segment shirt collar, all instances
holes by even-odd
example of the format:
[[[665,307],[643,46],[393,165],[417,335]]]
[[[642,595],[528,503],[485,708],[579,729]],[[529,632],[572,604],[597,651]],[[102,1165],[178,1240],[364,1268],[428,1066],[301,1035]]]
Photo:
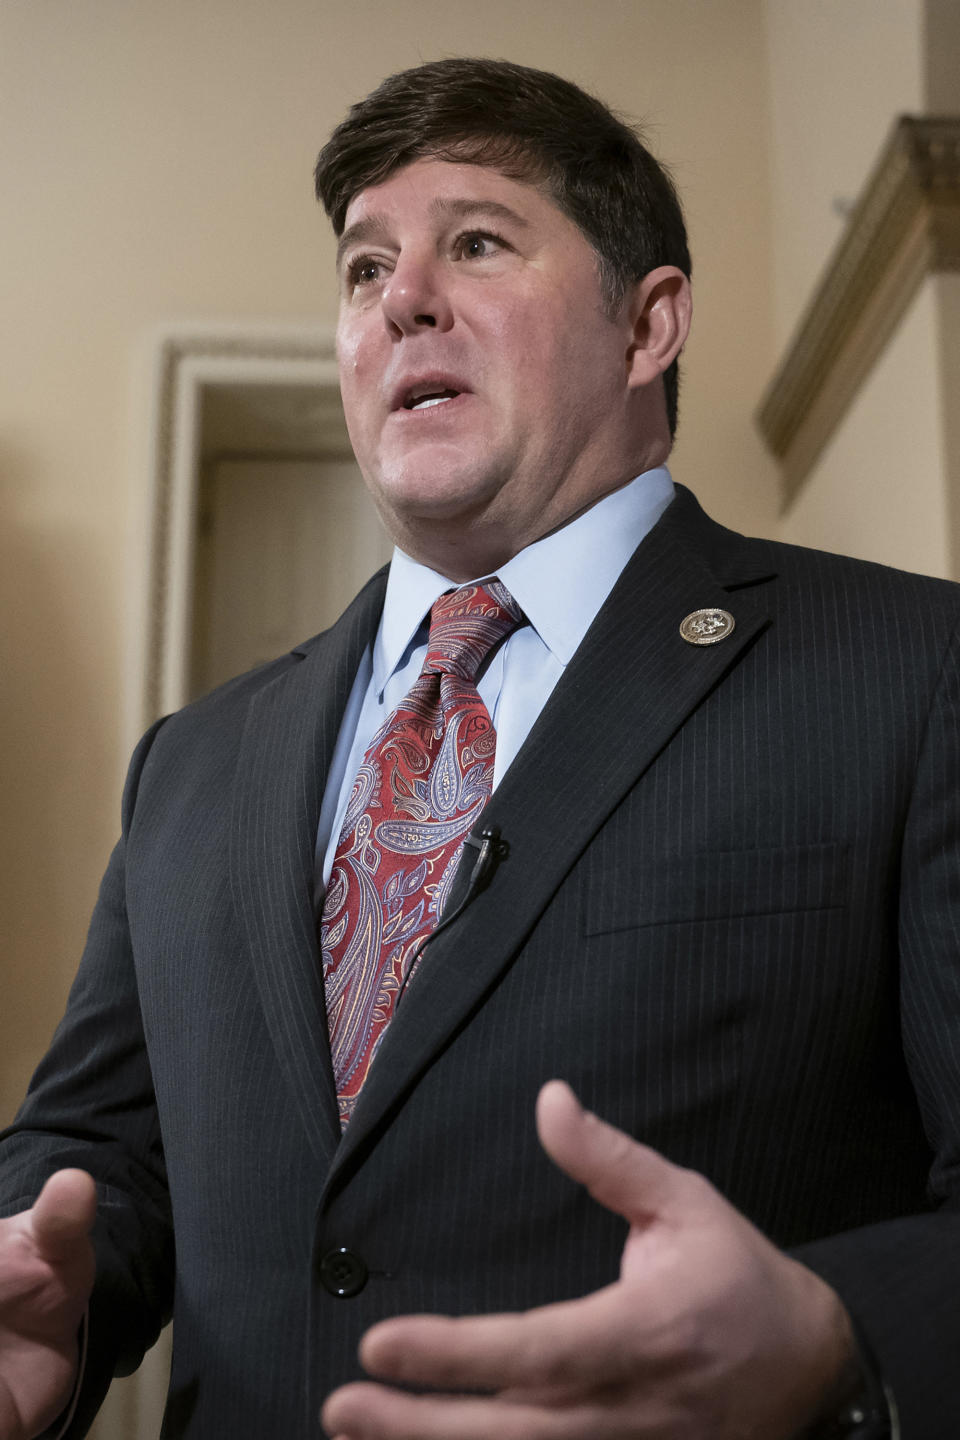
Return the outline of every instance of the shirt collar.
[[[562,665],[568,664],[633,552],[673,499],[675,491],[667,467],[656,467],[608,495],[566,525],[528,546],[496,571],[544,643]],[[406,655],[435,599],[458,584],[395,548],[388,578],[384,609],[373,650],[373,678],[378,693]]]

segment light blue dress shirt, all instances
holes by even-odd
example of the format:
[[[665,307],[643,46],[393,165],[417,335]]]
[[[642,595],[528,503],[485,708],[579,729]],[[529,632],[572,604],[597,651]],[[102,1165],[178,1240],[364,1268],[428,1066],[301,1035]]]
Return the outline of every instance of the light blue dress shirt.
[[[492,718],[497,736],[493,785],[495,789],[523,743],[553,689],[640,541],[653,527],[675,495],[666,466],[647,471],[604,498],[563,527],[528,546],[495,572],[529,619],[498,648],[478,682],[478,690]],[[459,585],[395,549],[391,563],[383,614],[375,639],[362,659],[342,722],[322,804],[317,840],[317,908],[332,869],[336,846],[355,777],[373,735],[409,691],[420,672],[427,647],[429,611],[437,597]]]

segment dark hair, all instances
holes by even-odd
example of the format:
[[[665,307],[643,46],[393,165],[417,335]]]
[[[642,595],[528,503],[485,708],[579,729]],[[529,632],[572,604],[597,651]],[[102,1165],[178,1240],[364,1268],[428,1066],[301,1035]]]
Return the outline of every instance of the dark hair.
[[[542,185],[555,204],[576,224],[596,253],[601,294],[607,312],[616,314],[629,287],[659,265],[674,265],[690,276],[691,265],[681,207],[670,177],[644,146],[635,131],[598,100],[561,76],[503,61],[457,58],[433,62],[389,76],[368,97],[353,105],[319,155],[315,171],[316,191],[339,237],[343,232],[347,207],[355,195],[418,158],[428,157],[486,165],[516,179]],[[670,434],[676,427],[678,372],[675,360],[663,377]]]

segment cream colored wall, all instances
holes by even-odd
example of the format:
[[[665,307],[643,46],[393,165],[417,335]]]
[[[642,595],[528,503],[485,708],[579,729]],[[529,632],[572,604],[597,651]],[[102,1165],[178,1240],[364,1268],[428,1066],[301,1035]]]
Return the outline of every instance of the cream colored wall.
[[[770,174],[774,339],[778,350],[785,345],[845,224],[839,206],[855,200],[896,115],[922,109],[924,61],[922,0],[765,0],[770,82]]]
[[[0,1113],[8,1115],[61,1009],[100,873],[116,829],[122,756],[120,710],[128,586],[125,559],[142,478],[130,397],[133,359],[153,324],[176,318],[332,319],[332,243],[311,196],[310,174],[317,147],[347,105],[391,70],[450,53],[482,53],[558,69],[650,124],[653,146],[672,162],[688,203],[699,291],[695,337],[690,347],[677,471],[735,523],[765,530],[773,526],[773,473],[749,420],[771,357],[764,43],[761,0],[596,0],[585,10],[579,0],[408,0],[395,6],[379,0],[163,0],[5,0],[0,7],[0,480],[0,588],[4,631],[0,731],[4,1007],[0,1011]]]
[[[960,73],[960,54],[945,68],[941,51],[951,23],[940,0],[804,0],[766,0],[771,86],[772,263],[774,327],[778,350],[785,346],[843,229],[842,205],[857,196],[898,113],[924,113],[933,73],[939,98],[946,99],[951,76]],[[949,575],[955,563],[949,524],[949,452],[945,431],[945,395],[941,380],[942,283],[931,277],[917,295],[877,365],[778,528],[781,538],[934,574]]]
[[[941,423],[943,397],[939,382],[938,327],[936,280],[926,282],[822,456],[782,529],[791,541],[925,573],[948,575],[951,553],[944,478],[946,464]]]

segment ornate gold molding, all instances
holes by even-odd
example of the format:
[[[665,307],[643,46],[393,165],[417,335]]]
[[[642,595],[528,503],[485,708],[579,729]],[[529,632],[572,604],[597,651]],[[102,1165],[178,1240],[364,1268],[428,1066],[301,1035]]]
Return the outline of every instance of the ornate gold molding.
[[[900,117],[857,203],[846,229],[757,412],[757,422],[768,447],[782,464],[784,509],[794,498],[924,278],[930,273],[960,270],[960,117]]]

